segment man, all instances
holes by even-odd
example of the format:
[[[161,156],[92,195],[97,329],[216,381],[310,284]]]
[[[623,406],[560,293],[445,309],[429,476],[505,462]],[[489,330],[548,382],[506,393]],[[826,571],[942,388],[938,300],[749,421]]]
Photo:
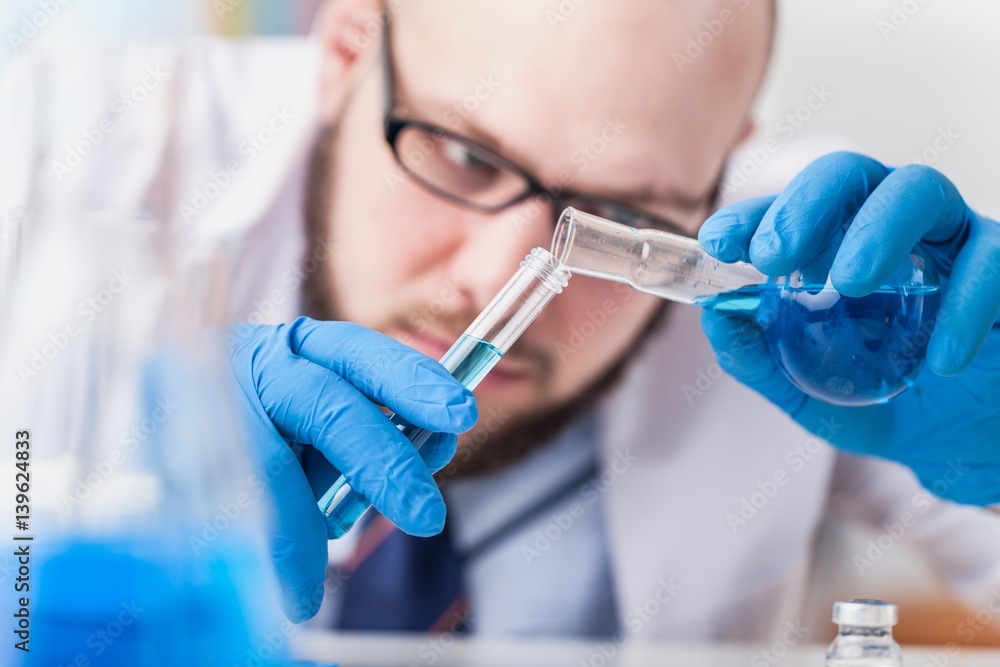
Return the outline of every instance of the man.
[[[695,235],[712,209],[727,155],[752,129],[748,112],[766,65],[774,19],[768,3],[591,2],[553,18],[535,0],[490,4],[439,0],[395,5],[391,25],[375,0],[329,2],[319,22],[318,140],[300,127],[281,143],[252,134],[243,160],[211,197],[203,176],[180,175],[175,217],[218,233],[241,230],[250,285],[240,292],[256,320],[306,314],[363,325],[309,321],[237,329],[232,357],[248,410],[251,437],[262,464],[287,460],[290,441],[306,445],[302,465],[267,466],[276,510],[273,550],[289,616],[300,621],[318,612],[326,573],[326,527],[314,501],[339,471],[387,517],[408,533],[431,536],[445,526],[444,504],[429,473],[451,461],[456,438],[477,421],[443,475],[450,527],[445,542],[409,541],[376,519],[331,548],[336,552],[322,622],[336,627],[411,630],[450,625],[453,612],[481,633],[747,639],[768,637],[796,620],[816,528],[833,500],[879,527],[909,513],[919,518],[907,529],[971,602],[994,581],[999,545],[994,517],[934,502],[898,467],[836,454],[815,437],[902,459],[928,444],[926,484],[940,494],[959,497],[975,477],[975,502],[991,502],[979,477],[996,468],[997,411],[988,344],[963,404],[941,412],[970,415],[964,438],[979,456],[970,469],[959,454],[928,449],[951,441],[939,431],[921,432],[920,412],[904,415],[887,406],[858,414],[803,400],[775,377],[756,340],[741,340],[742,324],[708,322],[721,365],[798,419],[804,431],[765,400],[720,374],[692,311],[597,281],[575,277],[477,391],[475,402],[426,358],[368,330],[376,329],[436,359],[488,302],[531,248],[548,245],[557,208],[569,202],[620,221]],[[240,150],[243,133],[220,138],[205,128],[205,96],[229,111],[216,114],[223,127],[241,117],[220,86],[251,85],[260,72],[308,71],[307,58],[250,62],[205,48],[201,55],[177,60],[198,84],[175,91],[185,124],[138,159],[161,168],[171,148],[200,136],[218,148],[197,173],[217,175]],[[719,258],[777,261],[764,251],[796,261],[822,240],[806,203],[820,200],[799,181],[782,198],[743,203],[713,219],[702,238]],[[961,252],[996,256],[995,230],[949,194],[940,215],[913,237],[947,245],[941,256],[964,271]],[[304,301],[297,314],[271,284],[287,273],[304,162],[298,147],[310,145],[305,253],[288,285],[302,279]],[[863,175],[848,202],[825,207],[849,218],[886,174],[855,157],[835,156],[817,170]],[[440,434],[417,454],[370,403],[374,402]],[[960,299],[976,304],[978,332],[963,346],[972,351],[996,316],[995,296],[981,283]],[[672,55],[709,20],[726,27],[697,60],[677,66]],[[772,228],[798,244],[752,242]],[[935,370],[958,371],[975,353],[961,353]],[[899,253],[872,258],[874,281]],[[472,617],[458,612],[463,587]],[[291,89],[280,73],[267,81]]]

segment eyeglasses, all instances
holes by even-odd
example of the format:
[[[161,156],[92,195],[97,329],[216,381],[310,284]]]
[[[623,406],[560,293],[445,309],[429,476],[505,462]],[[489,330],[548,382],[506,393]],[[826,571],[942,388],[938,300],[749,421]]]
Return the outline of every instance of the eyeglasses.
[[[551,189],[541,184],[528,172],[502,156],[465,137],[434,124],[416,119],[402,117],[396,114],[396,77],[388,21],[384,27],[382,57],[384,93],[384,135],[400,167],[419,184],[444,199],[479,211],[498,212],[535,196],[552,204],[557,214],[569,206],[640,229],[657,229],[685,236],[691,235],[677,223],[610,199]]]

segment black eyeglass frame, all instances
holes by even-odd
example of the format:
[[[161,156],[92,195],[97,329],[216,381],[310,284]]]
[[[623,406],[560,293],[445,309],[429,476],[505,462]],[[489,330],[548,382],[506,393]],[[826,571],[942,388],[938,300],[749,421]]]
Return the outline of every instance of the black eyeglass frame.
[[[383,124],[384,136],[399,167],[422,186],[447,201],[476,210],[491,213],[499,212],[534,197],[553,205],[556,217],[568,206],[607,217],[615,221],[641,229],[657,229],[688,237],[692,235],[678,224],[672,221],[611,199],[569,192],[555,192],[542,184],[528,171],[504,157],[466,137],[426,121],[397,115],[395,111],[396,74],[391,43],[391,18],[385,22],[382,34],[382,71],[384,99]],[[461,144],[480,159],[495,167],[505,169],[520,177],[526,183],[523,191],[503,203],[491,205],[484,204],[453,194],[424,179],[406,164],[398,149],[398,138],[407,127],[416,127],[436,138],[443,137]],[[651,224],[640,226],[632,224],[627,220],[647,219]],[[719,192],[720,180],[710,198],[713,208]],[[617,214],[605,215],[604,209],[613,209]]]

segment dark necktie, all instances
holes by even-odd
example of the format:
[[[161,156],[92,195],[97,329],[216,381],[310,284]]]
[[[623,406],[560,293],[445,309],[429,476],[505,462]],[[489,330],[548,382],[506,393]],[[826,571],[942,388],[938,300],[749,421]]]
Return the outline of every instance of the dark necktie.
[[[343,584],[342,613],[337,627],[342,630],[361,631],[418,632],[464,632],[467,620],[467,608],[462,579],[462,560],[453,548],[448,523],[441,534],[427,538],[414,537],[402,532],[373,509],[366,518],[354,557],[339,568]]]

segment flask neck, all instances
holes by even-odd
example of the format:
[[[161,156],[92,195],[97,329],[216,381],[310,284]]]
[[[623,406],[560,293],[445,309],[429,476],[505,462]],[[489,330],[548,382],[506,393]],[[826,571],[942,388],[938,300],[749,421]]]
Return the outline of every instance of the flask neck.
[[[572,273],[628,284],[634,288],[660,297],[687,304],[697,304],[717,295],[737,290],[743,287],[765,283],[769,279],[748,263],[723,264],[702,249],[696,239],[654,230],[639,230],[567,207],[560,218],[553,239],[553,255]]]
[[[555,231],[552,244],[552,254],[565,267],[574,274],[583,275],[634,285],[633,272],[649,254],[649,247],[639,230],[569,208],[562,213]]]

